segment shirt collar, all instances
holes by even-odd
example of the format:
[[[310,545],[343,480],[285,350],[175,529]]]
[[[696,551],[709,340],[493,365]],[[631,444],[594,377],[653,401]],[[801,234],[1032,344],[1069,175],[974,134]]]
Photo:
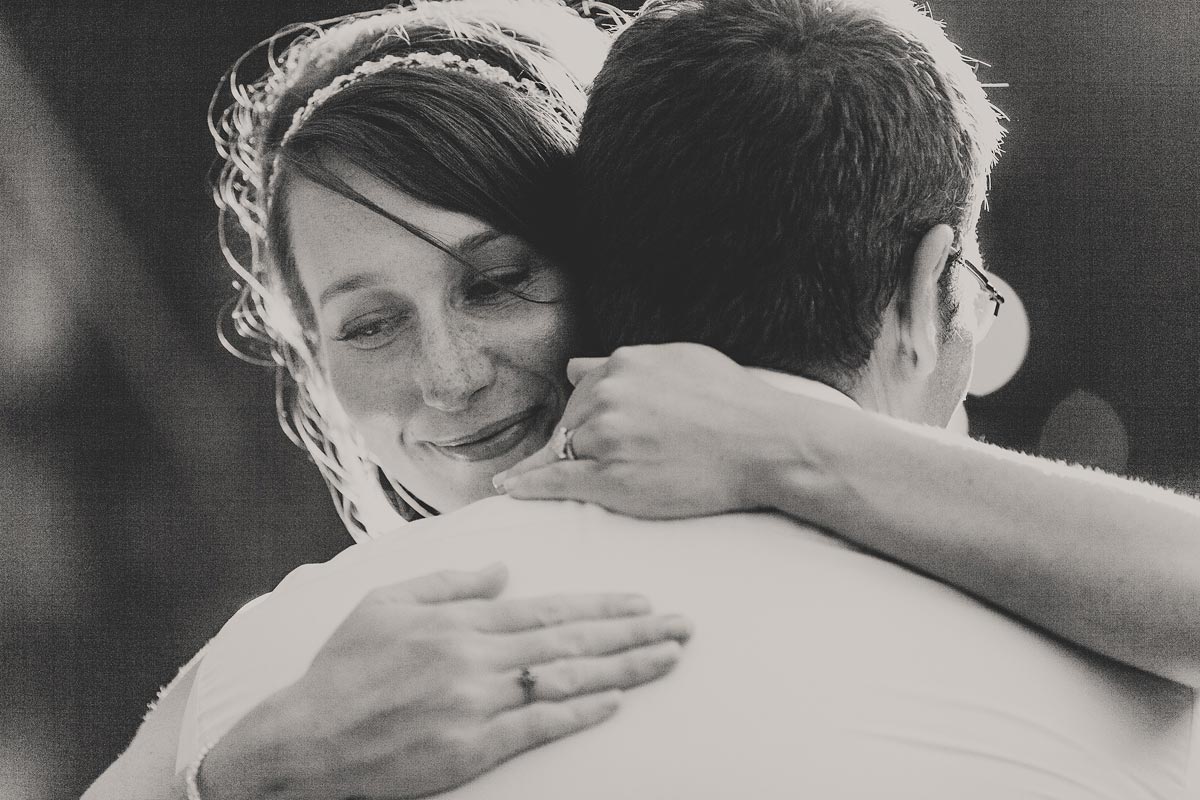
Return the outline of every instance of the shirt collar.
[[[815,380],[781,372],[760,368],[748,368],[749,372],[769,384],[779,389],[790,393],[804,395],[846,407],[857,408],[862,408],[854,399],[837,389],[833,387]]]

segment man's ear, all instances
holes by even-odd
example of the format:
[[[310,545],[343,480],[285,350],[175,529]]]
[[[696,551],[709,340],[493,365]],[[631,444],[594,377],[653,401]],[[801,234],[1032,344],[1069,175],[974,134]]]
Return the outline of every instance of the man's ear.
[[[947,260],[952,250],[955,232],[948,225],[940,224],[930,229],[921,239],[915,251],[909,283],[899,288],[907,302],[898,304],[899,343],[906,365],[922,376],[930,374],[936,366],[939,351],[940,323],[940,308],[938,284],[944,270],[948,267]]]

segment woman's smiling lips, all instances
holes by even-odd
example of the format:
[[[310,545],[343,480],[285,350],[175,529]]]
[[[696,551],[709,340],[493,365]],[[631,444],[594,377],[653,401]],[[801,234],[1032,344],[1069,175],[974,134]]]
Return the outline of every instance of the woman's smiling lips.
[[[469,434],[439,441],[427,441],[428,445],[437,452],[452,459],[463,461],[481,461],[495,459],[509,452],[529,435],[537,419],[541,406],[535,406],[480,428]]]

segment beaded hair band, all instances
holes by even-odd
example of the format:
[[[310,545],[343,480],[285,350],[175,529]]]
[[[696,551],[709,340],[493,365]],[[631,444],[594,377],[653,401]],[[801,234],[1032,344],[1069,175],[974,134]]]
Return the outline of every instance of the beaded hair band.
[[[281,145],[285,145],[320,106],[349,86],[366,77],[396,66],[410,67],[419,66],[466,72],[509,87],[523,94],[549,96],[548,92],[530,79],[517,79],[504,68],[490,64],[480,59],[464,59],[455,54],[447,52],[440,53],[416,52],[402,56],[389,55],[357,65],[352,71],[338,76],[328,85],[314,91],[305,106],[296,111],[288,128],[281,139]]]

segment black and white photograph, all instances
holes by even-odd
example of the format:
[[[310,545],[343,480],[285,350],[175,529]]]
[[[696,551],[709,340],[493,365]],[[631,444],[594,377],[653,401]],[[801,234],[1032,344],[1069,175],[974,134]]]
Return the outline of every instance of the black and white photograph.
[[[0,28],[0,800],[565,800],[1200,800],[1200,5],[1192,0],[414,0],[374,6],[337,0],[210,0],[193,3],[3,0]]]

